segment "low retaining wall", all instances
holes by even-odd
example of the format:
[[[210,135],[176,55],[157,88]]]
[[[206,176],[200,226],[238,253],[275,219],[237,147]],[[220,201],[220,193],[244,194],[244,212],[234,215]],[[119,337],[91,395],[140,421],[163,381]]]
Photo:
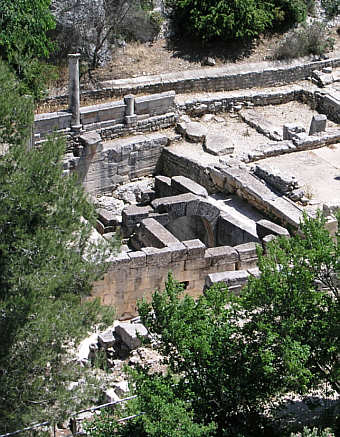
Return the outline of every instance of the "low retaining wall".
[[[164,149],[161,156],[162,174],[167,174],[168,176],[177,175],[185,176],[189,174],[193,180],[207,189],[209,193],[224,192],[231,193],[236,193],[238,196],[247,201],[257,209],[267,214],[285,226],[288,224],[296,230],[299,226],[303,211],[287,199],[277,195],[245,168],[240,168],[237,164],[230,167],[222,161],[220,165],[211,165],[205,166],[192,159],[188,159],[169,149]]]
[[[305,79],[311,76],[314,70],[321,70],[326,67],[336,67],[340,66],[340,58],[334,58],[320,61],[306,62],[294,61],[288,64],[284,62],[254,64],[248,66],[249,70],[241,73],[236,67],[230,66],[209,68],[193,70],[133,78],[115,80],[102,82],[99,89],[91,90],[81,90],[81,98],[88,100],[116,97],[131,93],[135,94],[146,93],[157,93],[167,91],[174,90],[178,93],[182,93],[194,91],[222,91],[283,85]],[[68,99],[67,95],[50,97],[47,101],[57,101],[61,103],[67,103]]]
[[[329,119],[336,123],[340,123],[340,100],[339,100],[327,93],[320,92],[316,92],[315,94],[316,106],[317,110],[322,113],[326,114]]]
[[[80,108],[80,117],[81,127],[80,131],[97,131],[106,139],[110,139],[140,131],[151,131],[175,125],[176,117],[174,113],[175,105],[175,92],[171,91],[163,93],[135,98],[132,105],[133,109],[133,115],[128,114],[128,105],[124,100],[111,102],[92,106],[88,106]],[[34,123],[34,139],[36,143],[40,141],[49,134],[56,131],[67,135],[71,133],[71,122],[72,116],[70,112],[66,111],[61,111],[36,115]]]
[[[176,280],[182,282],[187,292],[194,297],[200,295],[204,287],[207,275],[217,272],[234,271],[238,269],[249,269],[256,266],[257,260],[255,243],[232,248],[228,246],[211,248],[207,249],[200,240],[189,240],[181,243],[177,243],[172,246],[159,249],[151,247],[147,247],[135,252],[123,253],[111,260],[111,266],[104,279],[95,283],[91,295],[100,298],[103,304],[115,306],[119,318],[129,318],[136,315],[136,302],[143,297],[150,298],[155,289],[163,289],[170,269]]]
[[[76,158],[72,156],[65,160],[64,166],[65,170],[76,171],[86,191],[94,194],[101,193],[112,193],[112,190],[120,184],[128,182],[135,178],[152,175],[154,173],[163,148],[168,145],[168,137],[157,133],[150,134],[147,137],[143,135],[115,140],[103,144],[99,135],[92,133],[90,136],[86,135],[80,137],[84,145],[80,157]]]

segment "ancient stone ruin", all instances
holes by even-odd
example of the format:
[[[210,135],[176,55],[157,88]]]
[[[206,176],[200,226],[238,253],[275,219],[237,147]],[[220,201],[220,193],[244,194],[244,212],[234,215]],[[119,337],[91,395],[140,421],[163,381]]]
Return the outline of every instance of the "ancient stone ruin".
[[[97,237],[109,239],[118,230],[123,239],[120,253],[111,257],[109,270],[103,279],[94,285],[92,296],[99,296],[104,304],[116,306],[119,317],[126,319],[136,315],[136,300],[162,288],[170,269],[188,293],[197,296],[207,287],[217,282],[225,282],[234,293],[239,293],[251,275],[258,275],[256,245],[265,245],[278,235],[285,236],[298,232],[303,212],[313,216],[319,208],[327,215],[329,231],[336,232],[336,221],[333,215],[340,205],[340,59],[334,59],[251,70],[242,73],[229,71],[226,67],[187,72],[178,77],[174,74],[107,82],[96,90],[79,90],[77,56],[70,57],[70,110],[37,115],[35,121],[34,142],[38,144],[55,129],[67,137],[68,149],[64,162],[65,173],[75,172],[95,203],[98,211]],[[81,108],[80,101],[85,95],[87,99],[109,97],[111,101]]]

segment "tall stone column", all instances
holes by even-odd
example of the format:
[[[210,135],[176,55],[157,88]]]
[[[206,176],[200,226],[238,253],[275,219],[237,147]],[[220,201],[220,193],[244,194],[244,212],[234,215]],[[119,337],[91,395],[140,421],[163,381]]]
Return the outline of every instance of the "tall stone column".
[[[72,113],[71,126],[72,130],[81,130],[80,117],[80,97],[79,74],[79,63],[80,53],[74,54],[68,54],[69,64],[69,109]]]

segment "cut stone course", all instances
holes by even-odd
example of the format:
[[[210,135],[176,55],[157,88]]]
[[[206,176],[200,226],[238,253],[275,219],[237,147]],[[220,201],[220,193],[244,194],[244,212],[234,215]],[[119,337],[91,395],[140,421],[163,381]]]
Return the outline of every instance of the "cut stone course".
[[[288,230],[268,220],[261,220],[256,223],[256,225],[257,233],[260,239],[262,239],[268,235],[272,235],[288,237],[290,236]]]
[[[228,140],[230,140],[223,135],[219,134],[214,134],[208,133],[203,143],[204,149],[207,153],[211,153],[211,154],[219,156],[233,153],[235,148],[234,147]]]
[[[173,195],[180,194],[189,193],[187,192],[203,197],[208,197],[208,193],[206,189],[200,185],[188,178],[183,176],[176,176],[171,179],[171,188],[173,192]]]

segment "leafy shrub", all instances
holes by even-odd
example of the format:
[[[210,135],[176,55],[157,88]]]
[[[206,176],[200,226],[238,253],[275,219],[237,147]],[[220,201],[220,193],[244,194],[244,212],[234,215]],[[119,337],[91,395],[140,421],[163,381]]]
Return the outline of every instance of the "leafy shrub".
[[[325,11],[328,17],[332,17],[331,18],[339,14],[340,14],[340,0],[321,0],[321,4]]]
[[[172,15],[181,33],[188,33],[204,40],[211,40],[215,38],[224,39],[235,39],[252,38],[267,30],[273,29],[279,26],[303,21],[307,13],[308,2],[301,0],[270,0],[265,2],[261,0],[235,0],[223,1],[209,0],[202,2],[198,2],[195,0],[167,0],[166,6],[172,9]]]
[[[326,25],[320,22],[315,22],[309,25],[303,24],[300,28],[290,32],[275,50],[274,57],[277,59],[281,59],[294,58],[311,54],[320,56],[332,49],[334,45],[334,41],[331,37]]]

